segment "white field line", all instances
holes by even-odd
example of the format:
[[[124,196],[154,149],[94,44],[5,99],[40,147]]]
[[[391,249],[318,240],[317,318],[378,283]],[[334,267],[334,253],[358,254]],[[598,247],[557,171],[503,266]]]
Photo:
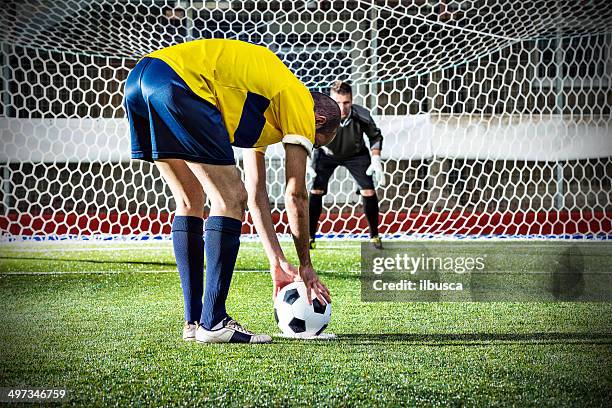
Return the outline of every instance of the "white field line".
[[[48,247],[44,248],[34,248],[14,247],[12,248],[8,247],[3,249],[4,252],[24,252],[33,253],[56,252],[74,252],[107,251],[111,252],[116,251],[138,251],[140,252],[144,250],[172,250],[172,246],[160,246],[152,247],[135,246],[131,247],[101,247],[79,248],[52,248]]]
[[[166,246],[144,247],[140,245],[136,245],[131,247],[111,247],[69,248],[53,248],[49,247],[41,248],[27,247],[29,248],[19,247],[8,247],[0,248],[0,254],[5,253],[36,253],[59,252],[90,252],[137,251],[141,252],[149,250],[153,251],[164,250],[173,251],[172,246]],[[327,250],[336,250],[359,249],[359,244],[337,246],[331,245],[318,246],[310,252],[316,256],[316,251]],[[531,248],[549,248],[553,246],[551,243],[536,242],[524,243]],[[430,244],[434,246],[441,243],[439,242],[416,242],[425,246]],[[459,248],[463,245],[468,246],[472,246],[464,241],[460,243],[455,242],[448,242],[449,243],[456,244]],[[246,246],[241,250],[249,250],[260,249]],[[407,242],[406,244],[413,244],[414,242]]]
[[[65,248],[52,248],[48,247],[44,248],[38,248],[30,247],[26,248],[22,247],[6,247],[1,249],[0,253],[4,252],[9,253],[35,253],[58,252],[102,252],[106,251],[110,252],[119,251],[137,251],[141,252],[149,250],[153,251],[164,250],[172,251],[173,250],[172,246],[166,246],[144,247],[139,245],[128,247],[108,247],[72,248],[69,247]],[[343,246],[320,246],[315,250],[344,250],[352,248],[358,248],[358,245],[345,245]],[[243,250],[257,249],[248,246],[244,246]]]

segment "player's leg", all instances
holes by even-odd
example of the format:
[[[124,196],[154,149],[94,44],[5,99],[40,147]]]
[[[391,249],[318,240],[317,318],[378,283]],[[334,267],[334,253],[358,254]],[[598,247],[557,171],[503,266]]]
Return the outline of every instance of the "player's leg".
[[[309,225],[310,245],[310,249],[315,249],[316,247],[315,238],[316,240],[316,233],[318,229],[318,223],[322,212],[323,202],[323,198],[326,191],[319,189],[311,189],[310,193],[309,202]]]
[[[176,205],[176,210],[172,225],[172,242],[183,293],[184,305],[185,326],[183,330],[183,338],[188,341],[195,340],[196,327],[202,312],[202,299],[204,291],[204,255],[203,222],[205,198],[201,184],[187,165],[185,161],[177,159],[165,159],[156,162],[156,166],[172,192]]]
[[[268,335],[256,335],[245,329],[227,315],[226,302],[240,245],[241,228],[247,201],[247,193],[236,167],[232,166],[191,163],[187,164],[202,184],[211,202],[210,215],[206,221],[205,234],[206,269],[206,286],[200,325],[196,334],[196,341],[205,343],[228,342],[257,343],[266,343],[272,341]]]
[[[316,174],[310,191],[309,204],[309,222],[310,246],[311,250],[316,248],[315,239],[319,220],[322,212],[323,204],[323,198],[327,191],[327,187],[330,179],[334,171],[338,165],[338,162],[319,151],[314,158],[313,163]]]
[[[243,217],[246,206],[247,194],[237,169],[233,166],[221,166],[198,163],[188,163],[191,169],[202,184],[211,202],[210,214],[206,222],[205,230],[206,274],[206,288],[204,298],[204,305],[200,321],[203,327],[210,330],[227,317],[225,304],[227,297],[240,244],[240,237]]]
[[[368,152],[364,152],[345,161],[344,165],[353,177],[358,185],[363,204],[364,212],[369,228],[370,241],[376,249],[382,249],[382,243],[379,234],[379,204],[372,176],[367,176],[366,171],[372,161]]]
[[[382,249],[382,243],[380,238],[378,229],[379,225],[379,204],[375,189],[361,189],[360,192],[361,193],[364,211],[369,227],[370,239],[373,246],[377,249]]]
[[[204,254],[203,225],[204,193],[197,179],[182,160],[176,160],[172,166],[168,163],[157,162],[157,167],[170,187],[175,200],[177,209],[173,220],[172,231],[172,240],[183,293],[185,325],[183,329],[183,339],[188,340],[195,340],[196,321],[200,318],[202,306]],[[160,129],[164,125],[151,120],[150,103],[147,93],[143,91],[143,79],[153,60],[146,58],[138,63],[128,76],[125,87],[125,107],[130,126],[132,154],[132,158],[152,161],[157,154],[158,143],[154,143],[154,132],[157,131],[157,136],[162,137]],[[153,86],[149,81],[145,81],[145,85]]]

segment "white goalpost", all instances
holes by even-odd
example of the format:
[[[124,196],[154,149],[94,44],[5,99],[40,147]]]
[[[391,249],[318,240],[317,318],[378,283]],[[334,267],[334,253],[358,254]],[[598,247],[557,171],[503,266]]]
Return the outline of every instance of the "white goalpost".
[[[309,88],[325,91],[333,80],[341,79],[352,83],[356,103],[370,109],[384,136],[382,155],[388,185],[377,190],[381,211],[380,233],[389,238],[426,237],[609,238],[612,234],[612,10],[605,0],[560,1],[476,0],[251,1],[63,0],[7,1],[0,15],[0,139],[0,231],[3,240],[30,239],[157,238],[169,234],[174,203],[160,175],[150,163],[131,161],[127,120],[122,106],[123,84],[131,67],[145,54],[168,45],[200,38],[234,38],[270,47]],[[353,180],[345,170],[337,170],[330,183],[319,230],[325,237],[350,238],[365,236],[367,226]],[[283,202],[284,175],[282,147],[274,146],[268,150],[268,190],[278,233],[289,232]],[[248,216],[243,233],[256,233]],[[240,164],[242,151],[234,149]]]

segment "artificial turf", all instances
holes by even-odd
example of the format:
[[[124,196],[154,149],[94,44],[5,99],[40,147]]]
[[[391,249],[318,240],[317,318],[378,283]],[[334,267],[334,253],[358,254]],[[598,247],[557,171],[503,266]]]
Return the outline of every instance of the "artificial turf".
[[[349,243],[320,243],[314,254],[314,264],[333,295],[333,316],[328,331],[337,334],[337,340],[312,342],[275,338],[271,345],[201,345],[181,341],[182,299],[170,243],[164,242],[148,244],[82,244],[64,243],[0,244],[0,387],[66,387],[70,404],[93,406],[331,406],[489,406],[608,406],[612,393],[612,306],[608,303],[427,303],[361,302],[359,245]],[[271,286],[266,259],[258,243],[243,243],[227,307],[234,318],[255,332],[277,333],[272,313]]]

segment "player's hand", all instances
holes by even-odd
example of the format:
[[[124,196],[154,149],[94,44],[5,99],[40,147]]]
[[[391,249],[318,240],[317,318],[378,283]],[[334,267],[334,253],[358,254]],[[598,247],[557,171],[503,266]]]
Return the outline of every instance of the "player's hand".
[[[371,158],[371,162],[370,166],[366,169],[366,175],[372,176],[376,179],[377,183],[377,187],[384,187],[386,184],[384,173],[381,160],[380,155],[373,155]]]
[[[277,262],[271,266],[271,272],[273,284],[273,300],[275,300],[276,296],[281,289],[285,286],[299,279],[298,268],[297,268],[285,260],[283,259]]]
[[[321,282],[313,267],[311,266],[300,266],[298,271],[299,273],[299,277],[304,283],[306,287],[308,302],[312,305],[312,294],[314,293],[315,297],[323,304],[327,303],[331,303],[330,293],[326,286]]]

